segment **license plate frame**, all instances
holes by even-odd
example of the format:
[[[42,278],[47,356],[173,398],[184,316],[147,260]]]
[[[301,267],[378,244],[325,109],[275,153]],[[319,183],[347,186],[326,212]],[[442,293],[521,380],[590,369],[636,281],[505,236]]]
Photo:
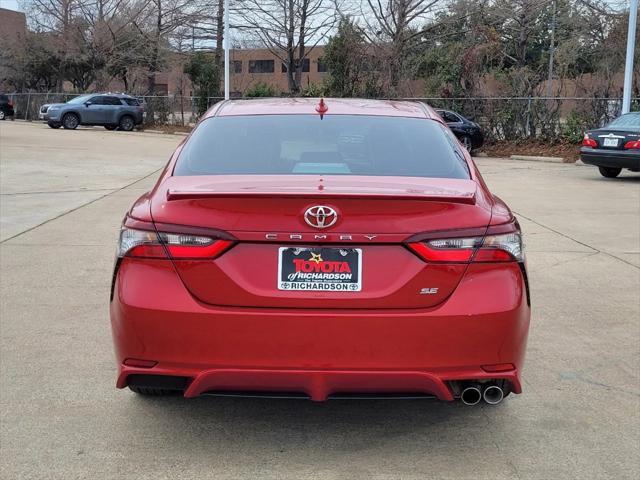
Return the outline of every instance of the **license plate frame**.
[[[305,291],[341,293],[362,291],[362,273],[363,253],[361,248],[327,247],[279,247],[278,254],[278,268],[277,287],[279,291]]]

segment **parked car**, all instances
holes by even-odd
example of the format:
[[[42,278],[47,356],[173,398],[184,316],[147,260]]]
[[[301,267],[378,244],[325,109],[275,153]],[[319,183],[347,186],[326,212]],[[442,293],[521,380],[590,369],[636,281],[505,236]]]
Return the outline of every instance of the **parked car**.
[[[530,299],[520,226],[508,207],[488,190],[473,161],[435,111],[419,103],[372,100],[285,98],[220,102],[205,114],[189,137],[177,149],[152,190],[140,197],[126,214],[121,229],[111,291],[110,314],[118,368],[117,386],[144,395],[161,395],[179,391],[186,397],[214,394],[306,397],[316,401],[345,396],[433,396],[445,401],[498,404],[509,392],[521,393],[521,374],[530,319]]]
[[[447,125],[453,132],[467,150],[471,152],[473,150],[479,148],[483,145],[484,138],[481,126],[457,113],[447,110],[436,109],[436,112],[440,115]]]
[[[15,113],[14,110],[13,104],[9,97],[5,94],[0,94],[0,120],[4,120],[8,117],[13,117]]]
[[[39,118],[45,121],[52,128],[74,129],[81,125],[102,125],[108,130],[117,130],[130,131],[143,122],[143,108],[137,98],[122,94],[90,94],[77,97],[65,103],[46,104],[41,107],[39,114]]]
[[[623,168],[636,172],[640,171],[640,112],[631,112],[618,117],[602,128],[591,130],[585,134],[580,151],[580,158],[584,163],[597,166],[602,176],[609,178],[615,178],[620,174]]]

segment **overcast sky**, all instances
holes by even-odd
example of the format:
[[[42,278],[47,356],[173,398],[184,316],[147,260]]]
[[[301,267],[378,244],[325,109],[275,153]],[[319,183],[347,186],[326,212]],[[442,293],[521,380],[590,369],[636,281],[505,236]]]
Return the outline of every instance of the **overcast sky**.
[[[23,9],[19,7],[17,0],[0,0],[0,7],[8,9],[15,10],[23,11]]]
[[[0,7],[9,9],[14,10],[23,11],[25,10],[19,6],[18,1],[20,0],[0,0]],[[629,5],[629,2],[624,0],[606,0],[613,8],[622,8]]]

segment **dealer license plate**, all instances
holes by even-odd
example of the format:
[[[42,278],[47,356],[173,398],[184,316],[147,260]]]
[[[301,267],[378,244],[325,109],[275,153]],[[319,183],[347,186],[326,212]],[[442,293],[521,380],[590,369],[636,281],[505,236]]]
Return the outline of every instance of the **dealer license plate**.
[[[315,248],[279,247],[278,289],[294,291],[315,291],[356,292],[362,290],[362,250],[357,248]]]

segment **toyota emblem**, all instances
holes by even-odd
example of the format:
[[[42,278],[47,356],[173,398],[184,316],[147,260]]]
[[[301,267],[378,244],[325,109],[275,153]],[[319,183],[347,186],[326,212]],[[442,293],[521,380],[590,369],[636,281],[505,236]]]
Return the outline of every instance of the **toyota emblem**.
[[[304,220],[309,226],[320,229],[328,228],[334,225],[338,219],[338,214],[333,208],[321,205],[313,206],[307,209],[304,214]]]

